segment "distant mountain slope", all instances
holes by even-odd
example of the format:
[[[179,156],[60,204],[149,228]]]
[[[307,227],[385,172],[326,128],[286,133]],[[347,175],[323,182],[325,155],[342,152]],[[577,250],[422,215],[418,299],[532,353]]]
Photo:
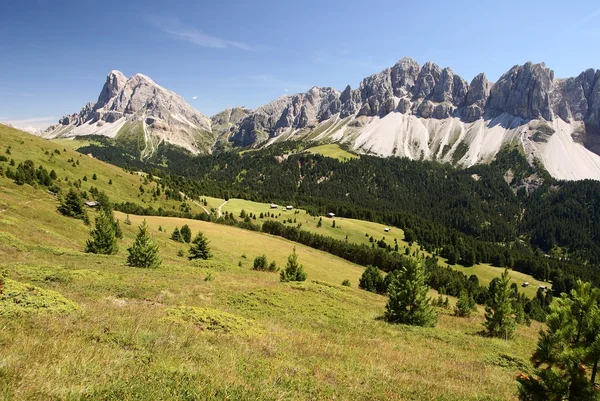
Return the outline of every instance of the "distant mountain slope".
[[[63,117],[58,124],[48,128],[42,135],[47,138],[69,137],[93,134],[98,134],[114,138],[125,146],[137,147],[143,159],[152,154],[163,141],[180,146],[194,153],[210,151],[214,142],[210,119],[194,109],[179,95],[160,86],[145,75],[137,74],[128,79],[120,71],[111,71],[96,103],[87,103],[79,113]]]
[[[208,119],[188,105],[180,96],[157,85],[146,76],[138,74],[128,80],[118,71],[111,72],[96,103],[86,105],[79,114],[64,117],[59,124],[48,129],[44,135],[49,138],[93,134],[110,136],[123,146],[138,152],[144,158],[152,154],[161,143],[166,142],[183,147],[194,153],[208,153],[232,147],[262,147],[280,141],[295,140],[342,143],[358,152],[384,156],[400,156],[418,160],[434,160],[464,167],[492,161],[501,149],[519,147],[531,163],[538,159],[555,178],[574,180],[587,178],[600,179],[600,70],[588,69],[575,78],[556,79],[553,72],[542,63],[514,66],[495,83],[490,83],[484,74],[479,74],[469,83],[451,70],[429,62],[422,66],[405,57],[392,67],[364,79],[356,90],[347,87],[341,92],[335,89],[314,87],[305,93],[282,97],[253,111],[245,108],[228,109]]]

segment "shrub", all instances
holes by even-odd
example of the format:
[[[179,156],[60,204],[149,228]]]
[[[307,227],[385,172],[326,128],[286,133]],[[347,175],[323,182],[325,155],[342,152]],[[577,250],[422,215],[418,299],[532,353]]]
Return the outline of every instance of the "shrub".
[[[267,265],[268,263],[266,255],[260,255],[262,256],[258,256],[254,259],[253,268],[255,270],[265,270],[267,269]]]
[[[499,280],[490,282],[490,297],[485,308],[486,312],[484,325],[487,331],[490,336],[508,339],[513,336],[515,329],[515,318],[512,303],[512,291],[510,287],[510,282],[508,270],[506,268]]]
[[[350,287],[351,285],[350,280],[346,279],[342,281],[341,285],[343,286]]]

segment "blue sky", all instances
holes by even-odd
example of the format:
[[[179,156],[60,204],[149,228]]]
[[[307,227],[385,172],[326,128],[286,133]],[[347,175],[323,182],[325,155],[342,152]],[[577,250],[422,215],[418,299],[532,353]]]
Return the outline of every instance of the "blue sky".
[[[8,121],[18,126],[47,126],[63,115],[77,112],[87,101],[95,101],[110,70],[117,69],[130,76],[141,71],[165,87],[176,91],[197,109],[209,116],[229,106],[256,107],[285,94],[304,91],[314,85],[335,87],[341,90],[348,84],[356,88],[362,78],[392,65],[403,56],[412,57],[421,64],[428,61],[449,67],[469,81],[481,71],[494,81],[512,66],[529,61],[546,63],[558,77],[574,76],[587,68],[600,68],[600,4],[597,0],[547,1],[398,1],[319,0],[289,1],[203,1],[179,0],[170,2],[150,0],[120,1],[5,0],[0,7],[0,121]]]

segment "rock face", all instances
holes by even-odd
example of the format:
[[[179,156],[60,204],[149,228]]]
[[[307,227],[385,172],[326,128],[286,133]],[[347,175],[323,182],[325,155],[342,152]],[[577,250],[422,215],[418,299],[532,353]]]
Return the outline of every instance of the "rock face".
[[[45,131],[44,136],[49,138],[96,134],[114,137],[136,135],[147,144],[141,156],[149,156],[161,142],[168,142],[185,148],[195,153],[202,152],[210,152],[215,138],[211,130],[211,120],[192,108],[181,96],[160,86],[143,74],[137,74],[128,79],[120,71],[110,71],[96,103],[87,103],[79,113],[61,118],[58,125],[50,127]]]
[[[553,114],[550,99],[550,93],[553,88],[554,73],[543,64],[533,64],[529,62],[522,66],[516,66],[512,68],[499,79],[492,88],[488,102],[488,107],[493,111],[499,113],[505,112],[526,119],[533,119],[542,118],[546,120],[553,120]]]

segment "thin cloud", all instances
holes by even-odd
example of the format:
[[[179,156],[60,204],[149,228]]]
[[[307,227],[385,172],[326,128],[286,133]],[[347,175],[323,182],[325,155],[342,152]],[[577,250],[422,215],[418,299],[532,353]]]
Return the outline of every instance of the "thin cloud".
[[[197,96],[191,96],[193,97],[190,99],[195,100],[199,97]]]
[[[0,118],[0,121],[4,122],[13,126],[17,128],[25,129],[32,132],[32,128],[37,129],[44,129],[58,121],[57,117],[48,116],[50,117],[37,117],[25,119],[15,119],[15,120]]]
[[[588,22],[591,20],[600,16],[600,8],[595,11],[589,14],[582,18],[579,22],[579,24],[583,24]]]
[[[6,122],[8,122],[15,125],[19,124],[20,125],[27,124],[31,124],[41,122],[50,122],[54,121],[58,119],[59,118],[51,116],[49,117],[38,117],[26,119],[14,120],[10,120]]]
[[[151,24],[157,27],[162,31],[178,39],[190,42],[198,46],[220,49],[229,48],[235,48],[247,51],[254,51],[253,47],[243,42],[235,41],[230,40],[209,35],[193,27],[187,26],[176,18],[168,18],[150,17],[148,19]]]

